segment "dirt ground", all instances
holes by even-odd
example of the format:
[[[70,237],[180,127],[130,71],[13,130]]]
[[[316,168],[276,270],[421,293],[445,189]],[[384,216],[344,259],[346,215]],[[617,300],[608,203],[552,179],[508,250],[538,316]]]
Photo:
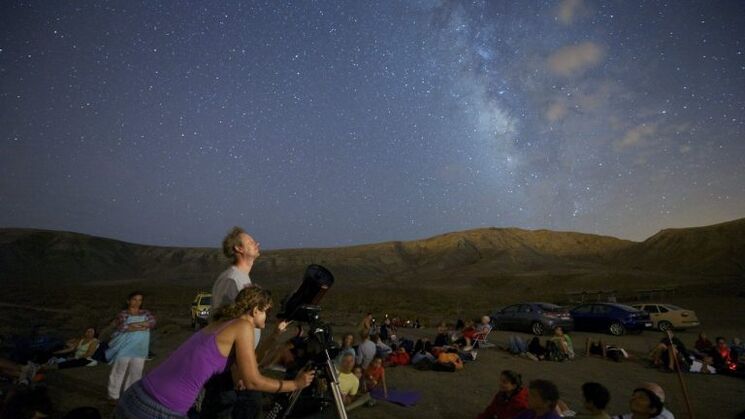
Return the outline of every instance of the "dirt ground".
[[[466,364],[464,370],[454,373],[419,371],[411,367],[388,368],[387,373],[389,387],[402,390],[416,390],[422,393],[422,400],[414,407],[406,408],[380,401],[373,407],[362,407],[349,414],[353,418],[473,418],[488,404],[496,390],[500,370],[511,369],[520,372],[526,382],[537,378],[550,379],[558,385],[564,401],[574,410],[581,411],[581,384],[587,381],[596,381],[608,386],[612,396],[609,411],[614,414],[627,412],[630,393],[640,383],[647,381],[657,382],[666,390],[668,407],[680,418],[687,417],[683,395],[676,374],[660,372],[647,366],[643,356],[662,337],[661,333],[648,331],[641,334],[614,338],[609,336],[595,335],[627,349],[636,359],[616,363],[596,358],[587,358],[582,355],[585,339],[592,335],[579,332],[572,334],[579,355],[576,360],[561,363],[537,362],[515,357],[493,348],[479,350],[477,360]],[[63,412],[75,407],[87,405],[98,407],[106,418],[112,409],[105,402],[105,390],[109,368],[106,364],[98,366],[47,372],[46,381],[58,409]],[[698,332],[703,329],[710,336],[745,337],[745,298],[732,296],[714,297],[689,296],[669,299],[672,303],[696,310],[703,327],[676,333],[686,344],[692,346]],[[697,418],[730,418],[745,410],[745,380],[727,377],[686,374],[684,378]],[[151,307],[160,317],[159,327],[153,333],[152,349],[158,357],[146,363],[146,371],[156,365],[190,335],[189,321],[183,306],[169,302],[160,306],[154,302]],[[334,333],[337,341],[345,331],[351,331],[366,310],[360,306],[358,313],[346,312],[341,316],[330,313],[323,313],[334,325]],[[434,328],[400,329],[399,336],[415,339],[421,337],[435,338]],[[29,321],[20,312],[22,308],[0,305],[0,313],[17,321]],[[503,344],[511,332],[495,331],[489,337],[490,342]],[[37,322],[48,315],[63,316],[59,312],[35,311],[32,315]],[[171,292],[173,298],[190,300],[191,291]],[[101,300],[101,310],[115,311],[111,304]],[[423,313],[434,320],[438,313]],[[474,318],[482,313],[465,313]],[[65,316],[69,316],[78,309],[74,307]],[[452,321],[456,319],[442,317],[441,320]]]

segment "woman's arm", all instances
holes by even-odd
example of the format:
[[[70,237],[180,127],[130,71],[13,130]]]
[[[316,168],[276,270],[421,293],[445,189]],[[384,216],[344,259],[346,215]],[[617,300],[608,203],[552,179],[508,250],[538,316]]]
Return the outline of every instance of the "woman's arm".
[[[314,372],[307,371],[299,374],[295,380],[287,380],[271,379],[264,376],[259,372],[254,347],[254,332],[252,328],[243,326],[238,326],[234,343],[235,347],[236,360],[239,378],[241,379],[246,389],[270,393],[285,392],[290,392],[309,386],[314,377]]]

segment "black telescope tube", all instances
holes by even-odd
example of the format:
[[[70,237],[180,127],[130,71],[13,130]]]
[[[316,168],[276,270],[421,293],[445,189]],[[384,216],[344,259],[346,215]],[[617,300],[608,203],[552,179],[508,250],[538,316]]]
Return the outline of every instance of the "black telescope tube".
[[[319,265],[314,264],[307,267],[301,284],[294,292],[284,299],[281,310],[276,316],[281,319],[293,320],[293,316],[298,309],[304,305],[317,305],[320,301],[326,292],[334,284],[334,278],[330,271]]]

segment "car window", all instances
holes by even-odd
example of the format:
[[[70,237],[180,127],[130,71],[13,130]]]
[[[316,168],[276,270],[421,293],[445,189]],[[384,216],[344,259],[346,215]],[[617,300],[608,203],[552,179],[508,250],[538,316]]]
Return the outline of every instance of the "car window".
[[[670,311],[665,307],[663,306],[656,306],[658,307],[660,312],[662,313],[666,313]]]
[[[672,311],[683,311],[684,309],[678,306],[670,304],[667,304],[663,307],[667,308]]]
[[[548,312],[553,312],[562,311],[562,309],[560,306],[551,304],[540,304],[539,307],[542,310]]]
[[[524,304],[520,306],[520,312],[525,313],[532,312],[532,308],[530,305]]]
[[[659,313],[660,309],[659,311],[658,306],[654,305],[646,305],[641,309],[649,313]]]
[[[512,314],[518,311],[519,305],[512,305],[514,306],[510,306],[503,309],[502,312],[506,314]]]
[[[592,308],[592,306],[590,305],[584,305],[576,307],[574,310],[571,310],[576,313],[590,313]]]
[[[594,305],[592,311],[595,314],[605,314],[610,313],[611,309],[611,307],[604,305]]]

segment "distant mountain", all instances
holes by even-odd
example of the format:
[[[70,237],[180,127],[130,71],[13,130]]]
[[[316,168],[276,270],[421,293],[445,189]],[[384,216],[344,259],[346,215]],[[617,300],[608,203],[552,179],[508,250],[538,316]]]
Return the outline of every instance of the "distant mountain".
[[[650,271],[672,272],[691,274],[745,277],[745,218],[728,222],[702,227],[674,229],[664,229],[641,243],[636,243],[618,252],[615,256],[617,263],[635,269]]]
[[[733,277],[745,277],[745,219],[706,227],[664,230],[641,243],[590,234],[509,228],[489,228],[450,233],[421,240],[388,242],[347,247],[263,251],[251,275],[271,278],[275,281],[297,281],[308,263],[321,263],[347,282],[410,281],[456,284],[502,276],[540,272],[593,272],[617,270],[714,275]],[[0,279],[32,279],[84,281],[144,278],[155,280],[207,284],[228,264],[217,249],[146,246],[69,232],[20,229],[0,229]]]

